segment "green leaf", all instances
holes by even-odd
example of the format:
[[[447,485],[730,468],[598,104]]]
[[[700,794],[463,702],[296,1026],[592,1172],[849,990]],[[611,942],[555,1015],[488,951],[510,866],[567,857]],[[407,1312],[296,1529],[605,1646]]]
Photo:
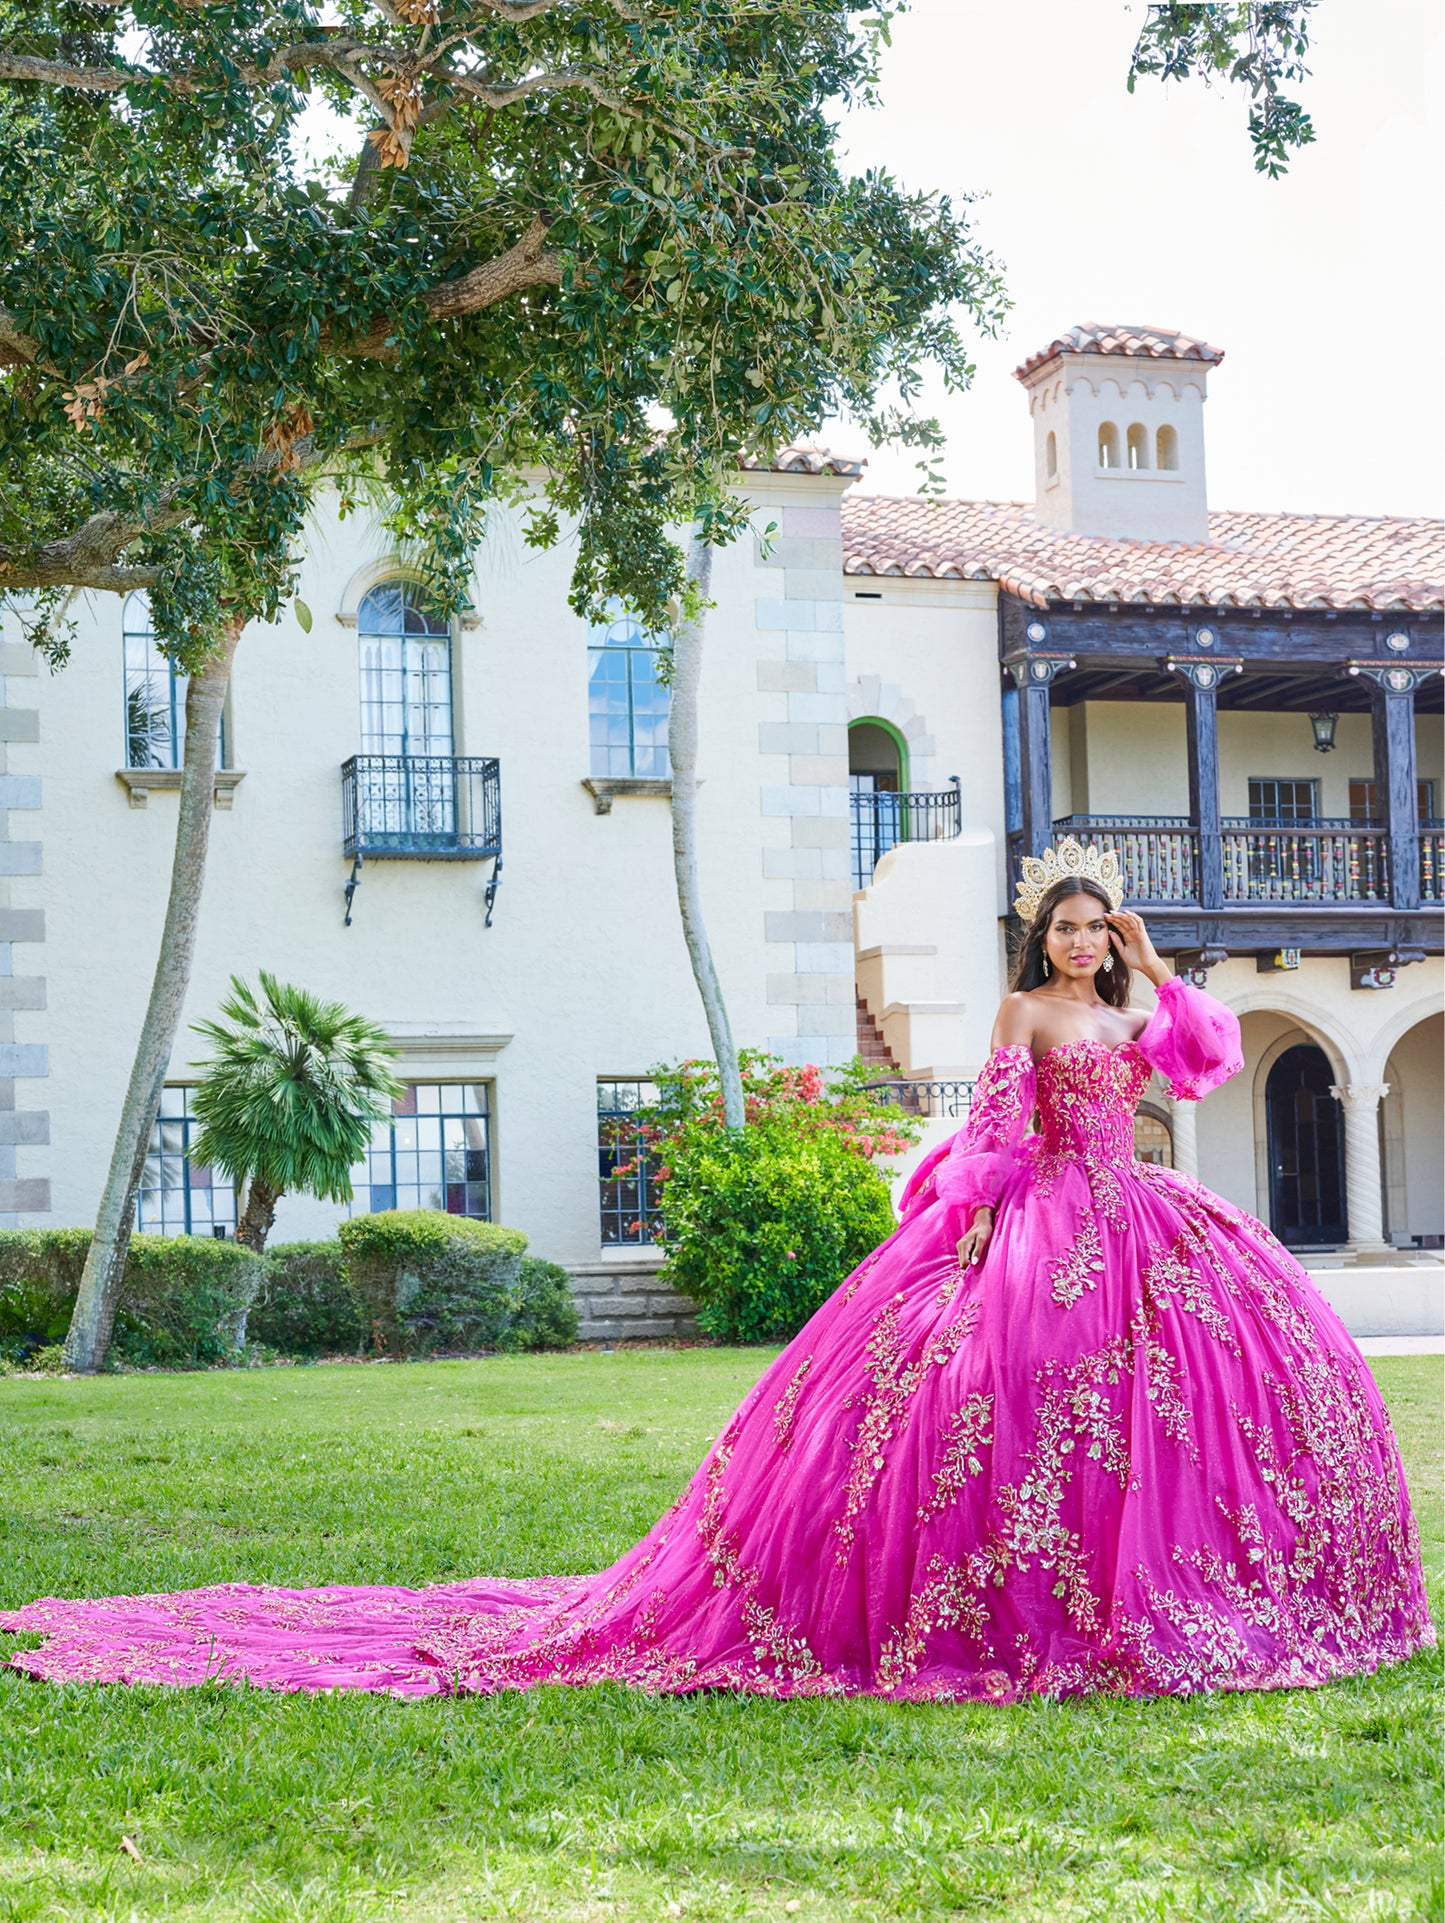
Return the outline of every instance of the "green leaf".
[[[293,602],[294,609],[297,621],[303,632],[309,634],[313,627],[313,617],[309,606],[297,596]]]

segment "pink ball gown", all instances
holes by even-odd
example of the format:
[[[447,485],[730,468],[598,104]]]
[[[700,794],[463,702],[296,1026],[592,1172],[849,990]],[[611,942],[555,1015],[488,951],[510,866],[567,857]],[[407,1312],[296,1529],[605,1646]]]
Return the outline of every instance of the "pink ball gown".
[[[1132,1112],[1156,1069],[1179,1097],[1198,1098],[1242,1067],[1236,1018],[1208,996],[1172,979],[1137,1042],[995,1050],[981,1078],[969,1127],[927,1159],[905,1190],[900,1228],[863,1262],[759,1379],[671,1510],[607,1571],[586,1578],[456,1582],[429,1588],[278,1589],[232,1584],[181,1594],[34,1603],[0,1620],[49,1640],[11,1660],[38,1678],[190,1684],[221,1675],[288,1690],[354,1688],[405,1694],[619,1681],[662,1692],[720,1688],[780,1697],[837,1694],[1006,1701],[1028,1693],[1166,1694],[1315,1685],[1397,1661],[1433,1643],[1414,1523],[1389,1419],[1361,1354],[1299,1266],[1261,1224],[1184,1176],[1134,1159]],[[998,1211],[985,1261],[962,1271],[954,1243],[979,1202]]]

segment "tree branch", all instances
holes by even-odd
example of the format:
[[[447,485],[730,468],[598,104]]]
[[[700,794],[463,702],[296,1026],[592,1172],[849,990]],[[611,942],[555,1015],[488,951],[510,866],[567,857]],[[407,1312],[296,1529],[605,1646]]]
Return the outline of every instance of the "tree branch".
[[[424,290],[420,298],[431,320],[447,320],[483,311],[516,293],[532,287],[561,284],[564,267],[563,256],[545,247],[548,224],[540,215],[535,216],[521,239],[509,250],[453,279]],[[399,353],[392,338],[397,322],[385,316],[373,322],[366,334],[349,338],[326,335],[325,344],[337,352],[354,357],[393,359]]]

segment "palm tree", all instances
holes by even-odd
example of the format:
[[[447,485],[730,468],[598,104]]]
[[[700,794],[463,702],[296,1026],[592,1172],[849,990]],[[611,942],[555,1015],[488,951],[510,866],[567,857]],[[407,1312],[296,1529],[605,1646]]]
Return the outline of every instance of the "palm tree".
[[[352,1199],[350,1171],[365,1154],[373,1121],[384,1117],[403,1088],[390,1069],[396,1055],[380,1027],[337,1003],[325,1001],[262,971],[260,997],[238,977],[232,977],[233,996],[221,1006],[221,1021],[196,1023],[195,1031],[213,1043],[216,1051],[195,1091],[194,1112],[202,1125],[190,1148],[192,1160],[250,1184],[246,1203],[235,1240],[259,1252],[264,1248],[281,1195],[299,1191],[338,1202]]]

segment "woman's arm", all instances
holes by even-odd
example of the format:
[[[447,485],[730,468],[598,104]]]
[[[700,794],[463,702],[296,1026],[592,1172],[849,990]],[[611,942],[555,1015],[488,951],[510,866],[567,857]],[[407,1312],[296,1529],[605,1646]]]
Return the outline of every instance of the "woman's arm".
[[[1030,1065],[1034,1029],[1034,1012],[1027,993],[1014,993],[1005,998],[998,1011],[991,1038],[991,1049],[1030,1049]],[[957,1242],[958,1259],[964,1268],[981,1262],[992,1234],[994,1215],[992,1206],[980,1203],[973,1209],[969,1225]],[[1020,1119],[1019,1134],[1029,1118],[1025,1113]]]
[[[1031,1046],[1034,1035],[1034,1012],[1029,994],[1017,991],[1007,996],[999,1008],[991,1036],[990,1049],[1020,1045]]]

